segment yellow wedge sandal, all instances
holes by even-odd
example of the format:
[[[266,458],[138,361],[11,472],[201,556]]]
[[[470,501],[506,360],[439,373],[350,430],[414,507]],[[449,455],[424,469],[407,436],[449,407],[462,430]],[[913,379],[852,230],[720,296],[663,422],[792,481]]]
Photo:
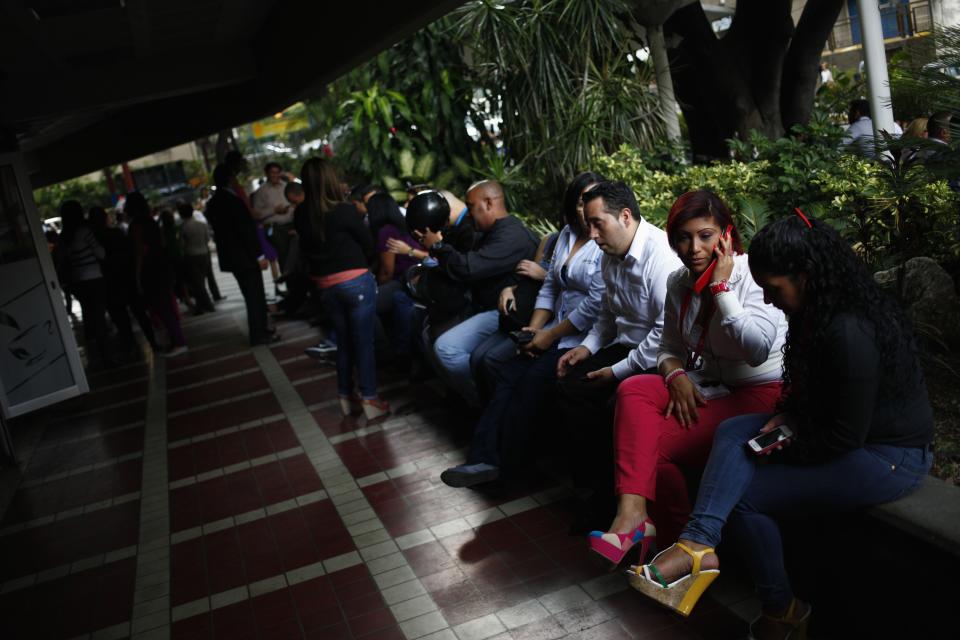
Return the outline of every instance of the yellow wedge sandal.
[[[640,592],[684,616],[688,616],[703,593],[719,575],[719,569],[701,570],[702,558],[709,553],[715,553],[712,547],[695,552],[681,542],[674,544],[693,558],[692,572],[668,584],[660,572],[652,563],[656,561],[656,556],[651,564],[639,566],[627,572],[631,586]]]

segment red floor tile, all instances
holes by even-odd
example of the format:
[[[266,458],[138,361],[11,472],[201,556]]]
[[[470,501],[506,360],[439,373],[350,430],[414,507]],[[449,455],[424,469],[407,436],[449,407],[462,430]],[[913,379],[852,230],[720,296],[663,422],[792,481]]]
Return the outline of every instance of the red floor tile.
[[[303,379],[325,373],[332,373],[333,369],[331,366],[322,364],[314,360],[304,356],[303,358],[282,364],[282,368],[289,381],[293,383]],[[310,346],[315,345],[317,341],[315,339]]]
[[[212,615],[214,630],[214,637],[218,640],[256,638],[256,624],[250,600],[247,600],[212,611]]]
[[[100,435],[105,431],[144,421],[146,412],[146,401],[138,400],[133,402],[116,407],[82,415],[70,415],[60,420],[52,421],[46,426],[41,441],[40,446],[52,445],[61,440]]]
[[[3,543],[0,547],[0,579],[9,579],[33,573],[136,544],[139,525],[139,500],[63,520],[46,525],[13,533],[3,537]]]
[[[259,371],[249,373],[221,380],[168,393],[167,406],[167,412],[172,413],[177,412],[198,406],[227,399],[259,390],[269,388],[266,377]]]
[[[56,638],[77,636],[127,621],[131,616],[136,565],[135,559],[131,558],[50,581],[0,595],[0,638]]]
[[[137,459],[57,480],[19,490],[14,495],[2,521],[4,525],[27,521],[73,508],[117,497],[140,490],[142,475],[142,460]]]
[[[296,608],[289,589],[281,589],[252,599],[251,603],[257,627],[262,630],[296,619]]]
[[[257,362],[251,352],[239,353],[235,356],[222,361],[198,366],[187,369],[167,370],[167,391],[172,392],[184,386],[200,383],[206,380],[220,377],[231,371],[238,371],[258,366]]]
[[[24,472],[24,477],[28,479],[41,478],[134,453],[142,451],[144,434],[143,427],[134,427],[98,437],[52,446],[43,446],[35,451]]]
[[[272,392],[251,397],[238,399],[232,402],[178,416],[168,421],[168,441],[172,442],[248,422],[257,419],[281,413],[280,407]]]
[[[249,347],[244,340],[239,338],[239,334],[231,332],[235,337],[227,340],[216,345],[192,350],[186,354],[169,361],[168,372],[176,372],[191,366],[234,355],[249,353]],[[227,365],[221,362],[216,362],[221,366],[221,370],[232,370],[233,364]]]
[[[352,618],[348,620],[348,625],[355,638],[371,638],[370,634],[387,629],[393,628],[399,631],[394,618],[389,609],[381,608],[373,611],[366,612],[362,615]]]
[[[171,627],[171,640],[208,640],[213,637],[213,622],[211,613],[207,613],[174,622]]]
[[[316,334],[303,337],[286,344],[279,345],[271,347],[273,354],[278,361],[285,360],[294,357],[303,355],[306,348],[317,345],[319,341],[319,331]]]
[[[304,402],[307,406],[332,399],[337,397],[337,381],[335,376],[311,381],[300,384],[295,387]]]

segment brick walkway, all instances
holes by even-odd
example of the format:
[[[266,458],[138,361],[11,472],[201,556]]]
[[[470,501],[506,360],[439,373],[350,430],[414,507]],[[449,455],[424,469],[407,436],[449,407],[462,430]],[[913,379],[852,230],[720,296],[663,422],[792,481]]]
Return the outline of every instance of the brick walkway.
[[[740,584],[721,578],[688,621],[644,601],[619,574],[604,574],[588,555],[584,539],[566,535],[573,507],[567,490],[549,483],[522,487],[499,499],[442,485],[438,472],[462,459],[471,426],[445,410],[404,413],[369,429],[363,419],[342,419],[337,405],[334,372],[303,357],[303,348],[316,343],[316,332],[304,323],[282,323],[283,342],[271,348],[245,345],[243,304],[233,279],[220,276],[227,299],[217,313],[184,320],[190,351],[186,357],[131,366],[91,376],[92,393],[30,419],[34,426],[16,433],[24,470],[0,524],[0,638],[293,638],[387,640],[580,639],[741,638],[756,606]],[[379,385],[394,407],[411,406],[413,391],[406,381],[381,375]]]

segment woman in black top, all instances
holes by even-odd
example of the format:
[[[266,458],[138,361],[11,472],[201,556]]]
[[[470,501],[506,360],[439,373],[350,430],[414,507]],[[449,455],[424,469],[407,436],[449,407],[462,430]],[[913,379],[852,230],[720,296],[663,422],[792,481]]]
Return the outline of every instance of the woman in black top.
[[[763,614],[750,625],[752,639],[801,637],[808,624],[811,606],[794,598],[784,566],[780,533],[775,516],[826,514],[867,507],[896,499],[917,487],[931,467],[932,415],[910,328],[898,304],[887,297],[841,236],[826,223],[808,219],[798,211],[798,216],[780,220],[759,231],[750,245],[750,266],[755,280],[763,287],[766,299],[789,315],[789,332],[785,349],[785,396],[777,415],[746,415],[726,421],[719,426],[692,515],[678,542],[647,565],[630,569],[633,587],[686,615],[719,572],[719,561],[714,551],[725,523],[741,547],[760,596]],[[751,438],[785,424],[794,434],[786,448],[774,448],[768,460],[744,446]]]
[[[294,224],[299,237],[300,251],[306,257],[311,278],[323,294],[323,304],[334,326],[338,341],[337,360],[338,389],[342,412],[348,415],[362,408],[369,421],[389,414],[389,405],[377,397],[374,345],[377,284],[368,266],[374,255],[374,242],[353,205],[342,201],[340,182],[331,164],[323,158],[309,158],[300,172],[306,198],[295,212]],[[357,370],[360,395],[354,393],[353,368]]]

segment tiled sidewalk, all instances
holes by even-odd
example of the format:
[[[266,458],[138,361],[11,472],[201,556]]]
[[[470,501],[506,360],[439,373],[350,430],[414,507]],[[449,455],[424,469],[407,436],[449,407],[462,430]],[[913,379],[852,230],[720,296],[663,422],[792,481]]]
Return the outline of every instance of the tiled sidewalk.
[[[461,460],[471,425],[450,411],[404,412],[377,426],[338,414],[334,373],[301,355],[315,340],[315,331],[302,322],[281,325],[285,341],[271,348],[245,346],[242,301],[233,281],[221,276],[223,291],[230,296],[217,313],[184,320],[191,351],[182,358],[93,375],[91,394],[45,412],[23,456],[23,476],[0,522],[0,638],[297,638],[377,640],[527,640],[631,638],[742,638],[754,605],[739,586],[719,580],[689,620],[683,620],[641,599],[619,574],[605,574],[589,557],[584,540],[566,535],[573,505],[567,491],[546,480],[497,498],[444,486],[438,478],[441,469]],[[414,393],[406,381],[383,375],[379,385],[395,407],[411,406]]]

